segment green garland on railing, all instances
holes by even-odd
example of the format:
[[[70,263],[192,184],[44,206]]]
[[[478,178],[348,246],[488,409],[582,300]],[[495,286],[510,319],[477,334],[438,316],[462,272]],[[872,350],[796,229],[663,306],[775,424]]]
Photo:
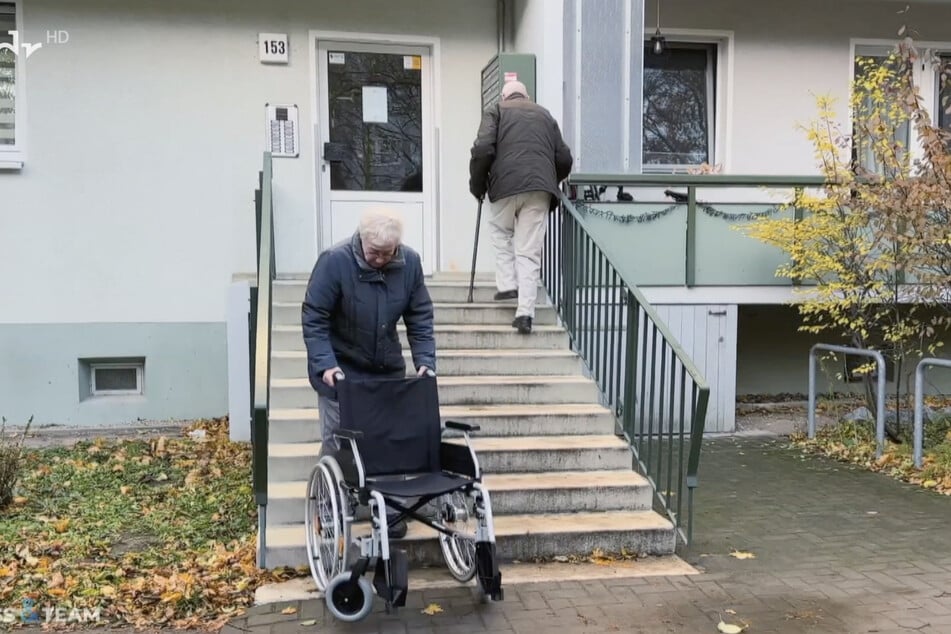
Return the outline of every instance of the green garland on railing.
[[[640,223],[651,222],[669,214],[680,206],[679,204],[672,205],[664,209],[639,215],[631,214],[620,216],[611,211],[592,207],[586,203],[577,200],[574,205],[582,216],[600,217],[615,222],[622,224],[628,224],[632,222]]]
[[[685,207],[686,203],[676,203],[660,210],[639,215],[633,214],[618,215],[609,210],[598,209],[585,202],[575,201],[575,207],[582,216],[600,217],[610,221],[622,224],[651,222],[667,215],[679,207]],[[781,210],[781,206],[773,205],[761,212],[729,213],[717,209],[709,204],[698,202],[697,207],[710,217],[717,218],[732,222],[739,221],[750,221],[774,215]]]

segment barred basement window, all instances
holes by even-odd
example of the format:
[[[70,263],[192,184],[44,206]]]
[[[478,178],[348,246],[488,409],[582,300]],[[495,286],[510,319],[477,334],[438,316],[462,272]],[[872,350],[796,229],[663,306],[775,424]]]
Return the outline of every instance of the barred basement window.
[[[90,392],[92,396],[123,395],[141,395],[143,391],[143,374],[144,366],[140,364],[97,363],[90,365]]]

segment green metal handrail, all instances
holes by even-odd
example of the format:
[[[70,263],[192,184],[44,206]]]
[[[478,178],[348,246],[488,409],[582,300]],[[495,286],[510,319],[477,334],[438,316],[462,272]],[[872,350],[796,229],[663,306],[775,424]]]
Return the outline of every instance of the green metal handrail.
[[[709,174],[593,174],[578,173],[570,175],[569,180],[570,185],[642,186],[676,185],[698,187],[748,187],[752,186],[801,188],[810,187],[821,187],[827,184],[827,180],[822,176],[797,175],[793,176]]]
[[[266,566],[266,545],[265,536],[267,501],[269,422],[269,403],[271,340],[272,282],[275,277],[273,224],[272,153],[264,152],[263,171],[259,175],[259,189],[255,192],[257,235],[257,289],[252,289],[250,337],[251,391],[253,402],[252,439],[252,475],[254,495],[258,510],[259,547],[258,554],[258,566],[262,568]]]
[[[702,375],[639,289],[624,279],[585,228],[583,219],[568,198],[561,194],[561,205],[550,215],[541,273],[551,299],[571,338],[572,347],[582,357],[617,419],[619,430],[633,451],[633,467],[649,480],[655,492],[655,503],[670,518],[684,542],[692,541],[693,490],[698,486],[698,467],[710,390]],[[687,509],[683,509],[684,485],[687,489]]]

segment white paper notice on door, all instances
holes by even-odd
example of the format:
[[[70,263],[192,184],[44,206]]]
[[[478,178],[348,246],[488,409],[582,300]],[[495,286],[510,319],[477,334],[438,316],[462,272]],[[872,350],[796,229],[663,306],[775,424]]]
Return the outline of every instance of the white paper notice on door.
[[[367,123],[386,123],[388,118],[387,88],[383,86],[362,86],[362,99],[363,121]]]

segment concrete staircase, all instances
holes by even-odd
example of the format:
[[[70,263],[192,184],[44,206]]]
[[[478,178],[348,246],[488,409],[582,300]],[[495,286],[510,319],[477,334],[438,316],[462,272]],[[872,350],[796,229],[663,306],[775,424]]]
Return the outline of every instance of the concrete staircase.
[[[438,273],[427,285],[434,302],[441,412],[444,418],[479,424],[482,430],[472,436],[492,499],[500,558],[526,560],[602,550],[612,552],[626,551],[659,555],[673,553],[677,539],[671,522],[652,510],[652,491],[647,481],[631,470],[631,455],[626,443],[615,435],[613,414],[599,403],[599,388],[585,375],[582,361],[569,347],[569,340],[550,305],[538,307],[532,336],[520,336],[511,326],[515,302],[493,302],[494,286],[484,279],[477,282],[473,304],[465,304],[469,284],[464,277]],[[303,517],[305,483],[320,448],[320,429],[317,420],[316,397],[306,377],[306,360],[300,322],[300,307],[306,284],[304,279],[276,280],[274,287],[266,566],[306,566]],[[435,531],[412,521],[404,543],[414,564],[442,564]],[[404,354],[410,356],[404,336]]]

